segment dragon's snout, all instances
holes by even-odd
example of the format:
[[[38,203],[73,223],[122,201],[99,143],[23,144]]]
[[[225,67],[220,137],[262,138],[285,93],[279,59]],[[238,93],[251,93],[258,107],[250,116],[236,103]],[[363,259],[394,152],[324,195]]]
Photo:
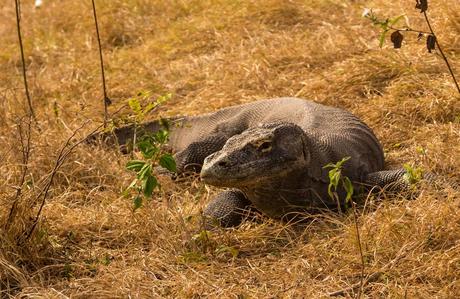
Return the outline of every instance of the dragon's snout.
[[[237,166],[227,154],[221,152],[217,152],[207,157],[204,162],[203,166],[200,173],[201,178],[205,183],[216,186],[222,186],[227,184],[229,180],[232,176],[228,176],[234,171],[233,167]]]

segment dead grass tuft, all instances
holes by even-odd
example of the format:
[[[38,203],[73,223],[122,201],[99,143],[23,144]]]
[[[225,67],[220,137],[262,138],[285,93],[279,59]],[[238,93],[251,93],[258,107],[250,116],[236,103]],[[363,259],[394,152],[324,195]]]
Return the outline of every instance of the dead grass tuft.
[[[62,144],[83,122],[90,120],[85,132],[98,125],[102,118],[99,66],[90,3],[78,1],[45,1],[42,8],[36,9],[24,1],[22,9],[26,57],[32,96],[42,131],[33,130],[31,161],[14,222],[5,230],[5,221],[13,202],[21,171],[21,146],[16,127],[25,110],[12,3],[0,7],[0,115],[0,271],[2,295],[22,297],[220,297],[229,298],[298,297],[317,298],[358,283],[361,267],[352,214],[324,213],[301,223],[284,223],[263,218],[247,223],[236,229],[214,231],[207,235],[200,234],[200,211],[219,190],[205,186],[197,178],[174,182],[166,177],[160,178],[165,189],[142,209],[132,212],[130,201],[121,194],[133,177],[123,169],[127,159],[115,150],[81,145],[71,154],[57,173],[35,234],[27,242],[21,239],[35,217],[39,204],[37,197],[48,177]],[[414,27],[424,27],[423,20],[409,2],[315,0],[311,1],[215,1],[97,0],[110,96],[114,103],[110,110],[115,111],[140,90],[151,90],[155,94],[173,92],[173,99],[160,110],[159,115],[197,114],[266,97],[298,96],[349,109],[364,119],[375,131],[384,146],[389,168],[410,162],[460,183],[460,101],[443,63],[437,56],[428,54],[415,36],[407,35],[403,49],[377,48],[377,30],[360,17],[364,5],[380,9],[379,14],[389,16],[407,13]],[[438,190],[426,185],[415,201],[388,195],[371,197],[359,211],[359,225],[365,261],[365,274],[374,276],[365,289],[366,297],[455,298],[460,295],[460,236],[459,191],[451,188]],[[456,72],[460,76],[459,4],[457,0],[430,3],[430,16]]]

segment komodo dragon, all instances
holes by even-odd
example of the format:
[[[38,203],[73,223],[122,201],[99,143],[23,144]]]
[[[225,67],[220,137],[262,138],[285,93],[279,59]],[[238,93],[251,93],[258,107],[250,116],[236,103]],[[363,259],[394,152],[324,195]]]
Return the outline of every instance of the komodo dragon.
[[[189,169],[200,173],[201,178],[205,183],[216,186],[232,188],[217,195],[205,209],[204,214],[217,219],[221,225],[226,227],[239,225],[243,218],[241,211],[247,209],[251,206],[273,218],[280,218],[303,211],[337,208],[337,202],[329,197],[327,190],[329,184],[328,169],[323,168],[326,164],[339,161],[346,156],[351,158],[344,163],[342,174],[358,185],[383,188],[391,184],[396,189],[401,189],[407,186],[404,169],[394,170],[384,170],[384,157],[382,147],[370,128],[354,115],[342,109],[325,106],[314,102],[296,98],[276,98],[225,108],[209,114],[180,118],[177,125],[171,126],[169,144],[174,151],[179,174]],[[120,145],[126,144],[133,134],[133,126],[126,126],[114,131]],[[143,124],[144,131],[154,131],[160,129],[158,121]],[[338,195],[343,204],[346,191],[338,189]]]

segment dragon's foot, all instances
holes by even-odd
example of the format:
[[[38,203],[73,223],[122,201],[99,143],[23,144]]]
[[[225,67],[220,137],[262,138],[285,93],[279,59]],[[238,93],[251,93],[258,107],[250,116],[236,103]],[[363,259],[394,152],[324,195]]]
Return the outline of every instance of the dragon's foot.
[[[216,224],[226,228],[240,225],[244,219],[248,217],[251,213],[251,203],[241,191],[234,189],[232,190],[222,192],[213,199],[204,210],[204,215],[207,219],[206,225],[209,227],[215,226]]]

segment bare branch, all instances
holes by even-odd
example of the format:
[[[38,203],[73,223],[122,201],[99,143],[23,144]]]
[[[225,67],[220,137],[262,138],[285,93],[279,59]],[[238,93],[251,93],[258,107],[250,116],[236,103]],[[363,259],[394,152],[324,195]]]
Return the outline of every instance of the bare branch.
[[[104,100],[103,98],[104,104],[104,128],[106,127],[108,118],[108,105],[112,104],[107,94],[106,84],[105,73],[103,57],[98,24],[96,9],[95,3],[94,0],[92,0],[93,13],[95,24],[97,38],[99,51],[100,64],[102,80],[103,92]]]
[[[360,233],[359,229],[358,218],[356,210],[356,205],[354,201],[350,200],[351,201],[354,218],[355,228],[357,236],[357,240],[361,261],[361,276],[358,294],[357,298],[361,298],[365,282],[364,274],[365,268],[365,263],[361,242]],[[366,279],[369,280],[369,278]]]
[[[424,34],[432,34],[429,32],[423,31],[415,29],[413,29],[408,27],[398,28],[392,26],[388,26],[389,29],[397,31],[408,32],[412,32]]]
[[[424,16],[427,24],[429,28],[431,33],[435,38],[434,37],[435,42],[444,61],[445,62],[448,69],[456,87],[458,92],[460,93],[460,87],[458,82],[455,76],[452,68],[448,60],[448,59],[444,53],[441,46],[438,41],[435,34],[427,15],[427,11],[423,11]]]
[[[19,44],[20,48],[22,65],[22,71],[25,90],[25,92],[28,104],[29,109],[29,113],[30,113],[34,121],[37,122],[37,119],[33,108],[29,91],[27,78],[25,62],[24,53],[24,49],[22,39],[21,29],[20,22],[21,19],[20,14],[20,0],[15,0],[16,21]]]
[[[12,222],[16,214],[17,207],[22,193],[25,180],[28,170],[28,166],[30,154],[31,140],[31,130],[32,114],[29,114],[29,118],[27,122],[27,127],[25,132],[26,136],[24,136],[23,128],[22,123],[18,123],[18,133],[20,138],[21,146],[22,158],[21,165],[22,169],[21,172],[21,176],[17,190],[13,200],[13,203],[10,209],[5,225],[5,229],[8,229]]]

